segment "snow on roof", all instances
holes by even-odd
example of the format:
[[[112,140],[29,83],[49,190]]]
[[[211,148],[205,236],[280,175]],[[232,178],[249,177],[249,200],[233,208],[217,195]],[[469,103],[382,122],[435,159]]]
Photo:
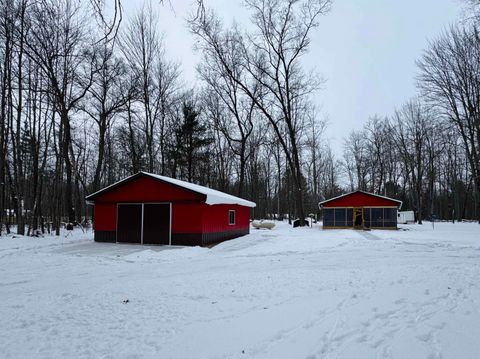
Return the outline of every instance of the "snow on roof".
[[[219,204],[236,204],[249,207],[256,207],[256,203],[234,196],[227,194],[223,192],[199,185],[176,179],[142,171],[132,176],[122,180],[86,197],[87,201],[97,195],[128,180],[134,176],[141,174],[175,185],[206,196],[206,200],[205,203],[210,205]]]
[[[176,179],[146,172],[141,172],[146,175],[190,190],[199,193],[203,194],[207,196],[205,203],[212,205],[215,204],[236,204],[251,207],[256,207],[256,203],[249,201],[243,199],[232,195],[227,194],[223,192],[199,185]]]
[[[356,190],[330,199],[319,202],[319,206],[321,206],[325,203],[344,197],[350,195],[354,193],[361,193],[372,196],[382,198],[387,200],[396,202],[400,204],[400,208],[403,202],[399,200],[394,199],[384,196],[360,190]]]

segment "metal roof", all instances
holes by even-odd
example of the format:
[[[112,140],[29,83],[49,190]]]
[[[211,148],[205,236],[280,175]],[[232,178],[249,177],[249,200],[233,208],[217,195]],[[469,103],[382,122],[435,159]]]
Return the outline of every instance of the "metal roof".
[[[205,195],[206,197],[205,203],[210,205],[217,204],[236,204],[251,207],[256,207],[256,203],[216,190],[203,186],[172,178],[142,171],[136,174],[126,178],[85,197],[88,203],[93,203],[93,198],[111,190],[116,187],[135,178],[143,175],[151,178],[183,188],[196,193]]]
[[[361,193],[372,196],[376,197],[395,202],[399,203],[399,207],[400,209],[403,203],[403,202],[399,200],[394,199],[384,196],[364,191],[360,190],[356,190],[330,199],[319,202],[319,207],[320,207],[324,204],[350,195],[356,193]]]

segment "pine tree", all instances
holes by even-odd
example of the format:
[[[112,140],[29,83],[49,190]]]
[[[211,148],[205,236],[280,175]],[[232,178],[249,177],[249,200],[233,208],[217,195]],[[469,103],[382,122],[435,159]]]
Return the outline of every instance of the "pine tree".
[[[184,102],[182,106],[182,121],[174,131],[175,139],[171,152],[171,156],[175,164],[174,169],[179,168],[181,172],[181,177],[185,177],[191,183],[195,176],[195,170],[198,165],[207,160],[207,155],[204,148],[214,141],[208,135],[206,125],[200,122],[199,115],[200,113],[195,109],[193,104]],[[186,171],[186,175],[182,176]]]

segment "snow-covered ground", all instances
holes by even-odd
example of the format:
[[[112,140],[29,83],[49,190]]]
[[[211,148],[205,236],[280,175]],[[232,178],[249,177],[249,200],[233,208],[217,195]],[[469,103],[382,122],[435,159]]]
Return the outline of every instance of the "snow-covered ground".
[[[0,358],[360,358],[480,358],[480,225],[472,223],[449,224],[445,223],[403,226],[404,230],[360,232],[345,230],[323,231],[319,228],[291,229],[281,222],[274,230],[253,230],[251,235],[226,242],[212,248],[151,247],[93,243],[91,234],[76,233],[66,238],[0,238]]]

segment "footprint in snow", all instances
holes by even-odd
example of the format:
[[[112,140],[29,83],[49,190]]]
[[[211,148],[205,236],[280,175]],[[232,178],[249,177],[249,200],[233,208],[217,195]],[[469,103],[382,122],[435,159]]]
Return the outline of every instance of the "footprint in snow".
[[[417,338],[418,339],[423,342],[427,342],[431,341],[432,337],[432,333],[430,331],[429,333],[421,334],[423,335],[418,335]]]
[[[368,339],[368,337],[365,333],[363,336],[362,334],[359,338],[358,337],[356,341],[359,343],[362,343],[367,341]]]

